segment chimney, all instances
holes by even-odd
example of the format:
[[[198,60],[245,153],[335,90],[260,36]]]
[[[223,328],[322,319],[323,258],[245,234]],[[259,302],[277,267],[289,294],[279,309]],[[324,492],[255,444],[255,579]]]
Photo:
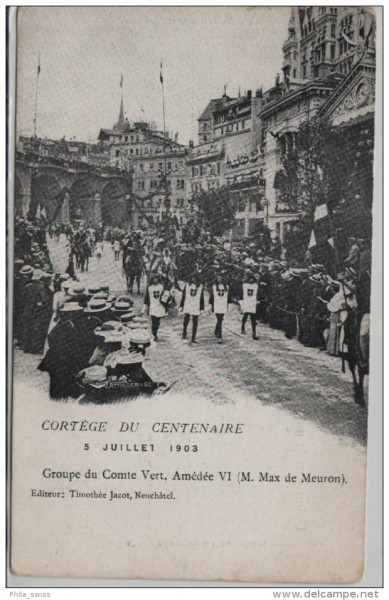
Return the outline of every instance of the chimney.
[[[276,79],[275,83],[276,87],[279,87],[280,83],[280,74],[278,73],[277,72]]]
[[[194,145],[194,144],[193,140],[189,140],[189,144],[188,144],[190,149],[193,149]]]
[[[262,96],[262,87],[260,90],[259,87],[256,91],[256,94],[255,94],[257,98],[261,98]]]
[[[252,97],[252,92],[253,91],[249,90],[247,92],[247,97],[250,101]]]

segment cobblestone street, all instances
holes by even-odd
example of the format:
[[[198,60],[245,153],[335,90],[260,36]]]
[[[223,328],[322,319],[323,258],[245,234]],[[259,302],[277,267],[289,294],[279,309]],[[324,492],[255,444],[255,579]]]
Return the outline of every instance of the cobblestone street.
[[[144,364],[145,368],[153,378],[173,385],[169,393],[188,392],[193,398],[201,397],[218,404],[238,404],[244,393],[257,401],[259,412],[267,405],[278,408],[279,419],[302,419],[323,430],[340,438],[366,444],[367,411],[359,408],[354,402],[351,373],[341,373],[341,360],[316,349],[306,348],[295,340],[287,340],[283,333],[259,324],[258,329],[259,341],[252,340],[247,327],[247,335],[240,334],[240,316],[238,308],[234,305],[224,321],[224,344],[217,344],[213,334],[215,316],[206,311],[200,316],[197,346],[182,338],[182,317],[177,310],[162,321],[158,343],[153,345]],[[120,264],[114,261],[114,255],[110,245],[106,241],[101,262],[92,256],[87,274],[78,273],[79,279],[87,285],[93,282],[109,285],[112,291],[117,293],[126,290]],[[36,356],[25,354],[15,347],[15,377],[18,382],[24,375],[35,389],[48,390],[48,375],[36,369],[40,359]],[[68,260],[63,235],[59,243],[49,239],[50,254],[56,271],[64,271]],[[141,295],[134,294],[133,298],[137,309],[141,309],[143,303],[144,281],[142,281]],[[81,402],[70,399],[69,403]]]

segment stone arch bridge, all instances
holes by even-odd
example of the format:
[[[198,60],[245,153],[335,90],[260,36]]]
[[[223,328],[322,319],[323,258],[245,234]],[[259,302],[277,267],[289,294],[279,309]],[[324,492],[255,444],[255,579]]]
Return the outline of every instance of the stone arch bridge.
[[[55,163],[45,159],[35,160],[22,155],[17,155],[15,163],[14,207],[16,215],[36,214],[44,209],[48,222],[67,222],[77,219],[87,220],[97,226],[101,223],[106,226],[125,226],[131,224],[137,225],[137,210],[136,199],[132,192],[132,180],[130,175],[107,171],[89,167],[68,165],[59,161]]]

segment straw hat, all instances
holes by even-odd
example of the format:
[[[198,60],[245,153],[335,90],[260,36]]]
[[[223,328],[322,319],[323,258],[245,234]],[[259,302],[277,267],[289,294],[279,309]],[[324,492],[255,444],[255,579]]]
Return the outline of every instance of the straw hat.
[[[70,287],[68,292],[69,296],[80,296],[85,295],[85,287],[81,285],[76,283],[74,286],[74,284]]]
[[[24,265],[20,270],[20,274],[26,276],[30,275],[33,273],[34,269],[32,266],[28,265]]]
[[[105,299],[100,299],[95,297],[90,300],[89,301],[86,308],[84,312],[89,313],[96,313],[103,312],[111,308],[111,304],[106,301]]]
[[[83,307],[77,302],[67,302],[60,308],[60,312],[63,313],[74,312],[78,312],[83,311]]]
[[[123,301],[115,301],[111,308],[112,311],[118,313],[128,313],[132,305],[128,302],[123,300]]]

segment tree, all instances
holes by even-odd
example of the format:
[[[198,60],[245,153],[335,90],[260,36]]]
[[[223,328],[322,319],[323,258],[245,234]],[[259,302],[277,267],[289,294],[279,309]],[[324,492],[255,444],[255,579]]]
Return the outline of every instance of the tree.
[[[237,208],[236,203],[227,186],[216,190],[202,191],[194,199],[197,204],[199,213],[199,217],[214,236],[220,236],[230,229],[235,224],[235,215]]]
[[[318,119],[313,119],[302,124],[295,138],[294,148],[283,157],[283,168],[279,186],[283,201],[295,212],[299,215],[299,220],[291,229],[284,240],[289,256],[302,256],[312,227],[316,207],[322,204],[327,204],[335,234],[338,238],[338,248],[342,254],[349,236],[362,237],[369,240],[371,236],[371,212],[373,193],[374,124],[370,121],[367,125],[335,126]]]

